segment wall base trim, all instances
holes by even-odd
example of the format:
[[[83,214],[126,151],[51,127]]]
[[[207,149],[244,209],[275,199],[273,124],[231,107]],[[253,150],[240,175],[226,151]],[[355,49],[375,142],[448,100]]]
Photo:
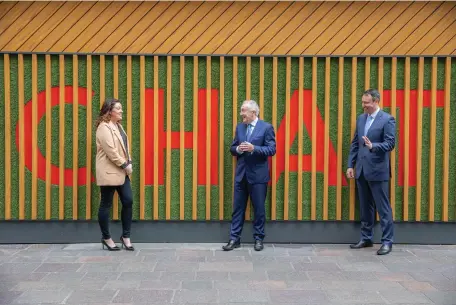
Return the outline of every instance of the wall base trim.
[[[99,242],[101,237],[98,221],[15,221],[0,221],[0,244],[58,243],[88,243]],[[230,222],[226,221],[134,221],[132,225],[132,240],[136,243],[224,243],[229,239]],[[360,223],[347,221],[269,221],[266,225],[266,234],[265,243],[293,243],[346,244],[358,241],[360,236]],[[406,244],[456,244],[456,222],[395,222],[395,243]],[[252,223],[245,221],[242,237],[242,242],[249,243],[253,242],[253,236]],[[111,234],[115,238],[121,235],[121,221],[112,221],[110,224]],[[378,222],[375,226],[375,235],[374,242],[379,244],[381,237],[381,229]]]

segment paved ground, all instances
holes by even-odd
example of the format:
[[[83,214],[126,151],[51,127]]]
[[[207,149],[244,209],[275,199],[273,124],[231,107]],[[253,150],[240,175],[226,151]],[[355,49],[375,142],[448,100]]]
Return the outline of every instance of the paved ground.
[[[381,257],[374,254],[379,245],[373,249],[349,250],[347,245],[267,245],[263,252],[253,252],[252,245],[244,244],[242,248],[231,252],[220,251],[221,244],[137,244],[136,252],[104,252],[99,244],[75,244],[70,245],[0,245],[0,304],[118,304],[254,304],[258,305],[319,304],[456,304],[456,246],[406,246],[396,245],[391,255]]]

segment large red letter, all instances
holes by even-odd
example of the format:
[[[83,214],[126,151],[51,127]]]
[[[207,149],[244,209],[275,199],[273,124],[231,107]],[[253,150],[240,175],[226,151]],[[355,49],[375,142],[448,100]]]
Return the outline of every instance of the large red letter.
[[[276,161],[277,161],[276,182],[285,169],[285,126],[290,119],[290,136],[289,143],[293,143],[299,128],[299,101],[298,90],[295,90],[290,101],[290,118],[284,116],[277,130]],[[302,92],[304,101],[303,108],[303,113],[304,125],[308,133],[310,138],[317,146],[317,151],[316,160],[317,166],[316,170],[319,172],[324,172],[324,121],[318,108],[316,119],[317,135],[317,139],[312,139],[312,90],[305,90]],[[331,141],[329,139],[329,171],[328,184],[332,186],[337,185],[337,166],[344,166],[337,164],[337,156],[335,150]],[[289,171],[298,172],[298,155],[290,155],[290,166]],[[311,155],[303,155],[303,166],[302,171],[311,172]],[[347,185],[346,180],[342,173],[342,185]]]
[[[28,170],[32,171],[32,128],[38,128],[38,126],[32,126],[32,103],[30,99],[24,106],[24,122],[17,121],[16,128],[16,146],[18,151],[22,149],[19,145],[19,128],[20,124],[24,123],[24,153],[25,165]],[[42,91],[38,93],[37,106],[37,123],[46,114],[46,91]],[[46,157],[37,149],[37,169],[38,167],[37,177],[45,182],[46,178]],[[73,168],[64,168],[64,186],[73,186]],[[53,87],[51,90],[51,108],[59,105],[60,98],[59,93],[59,87]],[[87,106],[87,89],[79,86],[78,91],[79,100],[77,101],[79,105]],[[51,184],[59,185],[59,167],[51,164]],[[79,186],[86,185],[86,167],[78,168],[78,180],[77,182]],[[73,104],[73,86],[65,86],[65,104]],[[92,175],[92,181],[94,181],[94,177]]]
[[[145,98],[145,104],[147,120],[145,131],[145,185],[153,185],[154,161],[154,153],[158,153],[158,184],[163,186],[165,175],[165,159],[166,139],[164,101],[164,89],[159,89],[158,96],[158,152],[154,152],[154,124],[153,120],[154,114],[154,89],[146,89]],[[198,185],[205,185],[206,183],[206,121],[207,106],[206,95],[206,89],[198,89]],[[219,124],[218,115],[219,111],[218,106],[218,89],[211,89],[211,131],[211,185],[218,185],[218,152]],[[170,149],[180,149],[180,131],[171,131],[171,145]],[[184,149],[194,149],[193,144],[193,132],[185,132]],[[186,116],[192,115],[187,113]]]

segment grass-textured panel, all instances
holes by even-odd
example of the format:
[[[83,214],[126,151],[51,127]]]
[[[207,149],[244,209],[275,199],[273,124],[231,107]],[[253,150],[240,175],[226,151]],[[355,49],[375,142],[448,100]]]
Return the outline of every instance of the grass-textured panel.
[[[158,67],[158,87],[164,90],[164,124],[160,129],[167,131],[167,116],[171,116],[171,132],[180,132],[180,95],[184,94],[185,132],[193,131],[193,88],[195,79],[200,89],[207,87],[207,67],[206,56],[198,59],[198,73],[194,79],[194,57],[185,57],[184,93],[180,90],[180,57],[172,57],[171,88],[167,87],[167,66],[166,57],[160,57]],[[239,108],[248,91],[247,84],[246,58],[238,57],[237,75],[233,75],[233,58],[225,57],[224,65],[224,120],[218,122],[224,126],[224,147],[219,147],[224,153],[224,179],[218,183],[223,183],[224,219],[229,220],[231,216],[232,198],[232,159],[229,150],[233,135],[233,115],[239,120]],[[422,220],[429,220],[429,188],[434,187],[435,220],[442,219],[444,108],[437,108],[436,134],[430,132],[430,109],[426,107],[423,111],[421,216]],[[345,169],[351,138],[351,114],[352,58],[344,58],[343,109],[343,129],[339,131],[337,127],[339,85],[338,80],[339,58],[330,58],[329,138],[335,151],[342,144],[342,173]],[[135,219],[139,218],[140,191],[145,193],[145,219],[153,219],[153,199],[154,187],[148,184],[142,191],[139,186],[140,158],[140,57],[132,56],[131,137],[134,172],[132,184],[134,196],[133,214]],[[184,189],[180,189],[180,158],[179,149],[171,150],[172,170],[165,175],[171,175],[171,219],[180,219],[180,193],[184,191],[184,220],[192,220],[193,150],[185,149],[184,172]],[[18,55],[10,55],[10,86],[11,130],[11,196],[12,218],[17,219],[19,215],[19,153],[16,148],[16,123],[18,119]],[[297,219],[298,204],[303,206],[303,220],[310,220],[311,174],[307,172],[303,173],[303,202],[297,202],[297,173],[289,172],[289,192],[284,194],[284,172],[277,183],[276,216],[279,220],[284,218],[284,198],[288,195],[290,220]],[[59,166],[59,105],[52,109],[52,133],[46,136],[46,117],[41,118],[37,127],[38,133],[37,144],[41,153],[45,155],[45,140],[49,135],[52,139],[51,163]],[[286,58],[277,58],[277,125],[279,129],[285,113],[286,93]],[[264,120],[272,123],[273,59],[268,57],[264,59]],[[65,166],[71,169],[73,162],[73,108],[72,104],[65,104]],[[86,107],[78,106],[78,166],[86,166]],[[98,115],[100,104],[100,58],[92,55],[92,88],[94,92],[92,104],[93,120]],[[321,117],[325,118],[325,57],[317,60],[317,106]],[[127,58],[119,55],[118,86],[118,96],[123,102],[124,117],[127,118]],[[456,160],[449,158],[449,220],[455,220],[456,192]],[[260,93],[260,59],[254,56],[251,60],[250,83],[250,98],[259,101]],[[32,101],[32,56],[24,55],[24,103]],[[114,60],[112,56],[105,56],[105,97],[114,97]],[[206,219],[206,185],[197,185],[197,219]],[[358,58],[357,66],[356,93],[359,100],[365,88],[365,59]],[[25,219],[31,218],[31,171],[25,167]],[[145,56],[145,88],[154,88],[154,57]],[[323,173],[317,173],[317,220],[323,219]],[[211,61],[211,88],[220,89],[220,59],[214,56]],[[210,197],[211,209],[210,218],[214,220],[219,217],[219,187],[211,186]],[[450,156],[456,151],[456,108],[451,106],[450,123]],[[429,185],[429,154],[431,137],[435,137],[435,185]],[[45,219],[45,181],[38,180],[38,219]],[[45,71],[45,57],[38,54],[38,68],[37,87],[39,92],[44,91],[46,86]],[[85,56],[78,56],[78,86],[87,87],[87,64]],[[51,217],[57,220],[59,213],[59,185],[51,185]],[[165,219],[166,203],[166,186],[161,184],[158,188],[158,219]],[[299,58],[291,58],[291,94],[299,87]],[[78,219],[85,219],[86,209],[86,186],[78,186]],[[328,219],[336,219],[336,186],[330,186],[328,193]],[[304,89],[312,89],[312,58],[304,58]],[[99,202],[99,188],[92,182],[91,187],[91,217],[96,218]],[[53,87],[59,86],[59,61],[57,56],[51,56],[51,83]],[[411,58],[410,90],[418,89],[418,59]],[[65,85],[73,85],[73,56],[65,56]],[[378,58],[370,58],[370,88],[378,85]],[[403,188],[396,185],[396,219],[403,219]],[[342,219],[349,220],[349,187],[342,187]],[[397,66],[397,89],[404,90],[405,59],[399,58]],[[65,187],[65,219],[72,219],[72,187]],[[425,59],[424,80],[424,90],[431,90],[432,59]],[[409,187],[409,220],[415,220],[416,187]],[[391,59],[384,58],[384,89],[391,89]],[[439,58],[437,74],[437,89],[444,89],[445,61]],[[312,146],[311,131],[304,128],[302,154],[310,154]],[[398,173],[400,130],[400,114],[403,109],[397,108],[396,182]],[[5,101],[4,72],[4,57],[0,56],[0,100]],[[0,219],[4,219],[5,204],[4,200],[5,186],[4,181],[0,186]],[[4,102],[0,106],[0,138],[5,139]],[[92,173],[95,174],[95,130],[92,123]],[[0,144],[0,173],[5,171],[5,155],[4,144]],[[298,154],[298,135],[290,143],[290,154]],[[267,219],[271,217],[271,188],[269,188],[266,205]],[[452,60],[451,83],[456,81],[456,61]],[[166,96],[170,89],[172,101],[170,112],[166,105]],[[145,112],[146,124],[153,124],[153,115]],[[456,88],[453,84],[450,95],[452,103],[456,100]],[[237,92],[233,92],[233,80],[237,78]],[[233,110],[233,97],[236,93],[237,108]],[[342,143],[337,142],[338,131],[342,133]],[[360,102],[356,106],[356,113],[362,113]],[[213,127],[211,132],[219,134],[219,130]],[[354,214],[359,217],[358,203]],[[162,162],[166,163],[166,151]],[[200,116],[197,120],[206,120]]]

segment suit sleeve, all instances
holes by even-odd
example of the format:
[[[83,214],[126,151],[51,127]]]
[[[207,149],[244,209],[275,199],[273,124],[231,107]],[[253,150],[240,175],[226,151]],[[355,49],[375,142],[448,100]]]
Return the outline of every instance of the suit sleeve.
[[[233,156],[237,156],[242,155],[237,152],[237,147],[238,147],[240,143],[239,144],[238,133],[238,127],[237,125],[235,132],[235,136],[231,145],[230,150],[230,151]]]
[[[258,155],[265,156],[274,156],[276,153],[276,145],[275,134],[274,129],[272,125],[270,125],[265,132],[265,136],[264,145],[262,146],[254,146],[254,148],[253,153]]]
[[[118,152],[117,148],[115,147],[114,142],[111,131],[110,131],[109,127],[103,125],[97,128],[96,136],[100,143],[103,150],[111,161],[116,165],[120,167],[125,168],[127,164],[127,160],[121,156]]]
[[[395,125],[395,121],[394,117],[391,116],[386,124],[385,123],[384,130],[384,138],[383,142],[379,143],[372,143],[372,147],[371,152],[389,152],[393,150],[395,146],[395,136],[396,132]]]
[[[350,150],[348,160],[347,168],[354,168],[358,153],[359,145],[358,135],[357,126],[359,124],[356,124],[356,126],[353,138],[350,146]]]

